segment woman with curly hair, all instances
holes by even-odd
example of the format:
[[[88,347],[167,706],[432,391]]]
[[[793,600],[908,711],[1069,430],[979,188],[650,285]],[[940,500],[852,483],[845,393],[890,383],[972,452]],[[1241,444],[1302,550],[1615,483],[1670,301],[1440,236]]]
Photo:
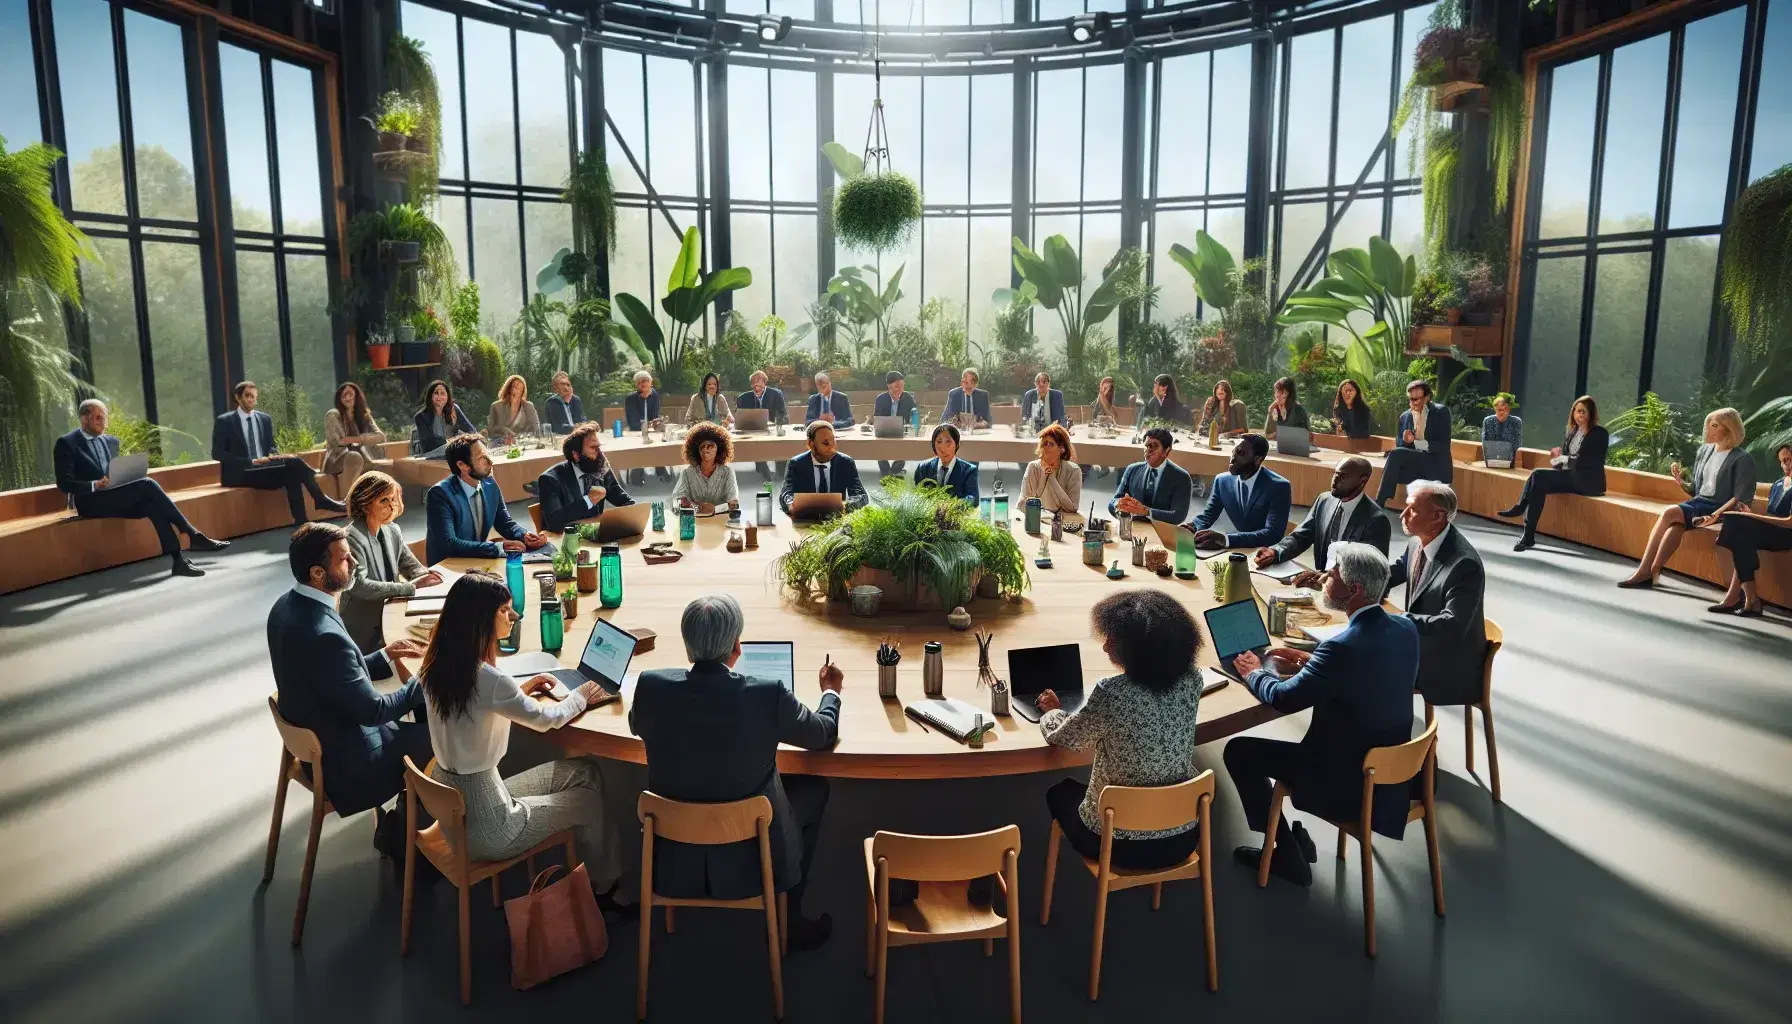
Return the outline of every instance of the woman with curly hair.
[[[681,505],[694,506],[700,514],[710,515],[723,504],[734,510],[739,508],[738,488],[734,472],[728,465],[733,453],[731,438],[726,430],[712,422],[702,422],[693,427],[684,439],[683,448],[686,464],[674,486],[673,499]]]

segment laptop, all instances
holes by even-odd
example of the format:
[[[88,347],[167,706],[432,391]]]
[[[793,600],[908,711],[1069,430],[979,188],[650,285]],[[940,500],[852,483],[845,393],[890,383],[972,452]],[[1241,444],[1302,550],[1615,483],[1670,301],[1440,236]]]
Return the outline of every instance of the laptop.
[[[1307,428],[1280,425],[1276,428],[1275,441],[1277,454],[1292,457],[1309,457],[1312,452],[1311,434]]]
[[[143,478],[148,474],[148,456],[144,452],[117,456],[110,461],[106,474],[109,479],[109,488],[116,488]]]
[[[742,675],[764,680],[776,680],[782,683],[786,690],[794,692],[794,644],[790,641],[740,641],[742,655],[733,669]]]
[[[906,422],[902,417],[893,415],[887,416],[873,416],[872,421],[873,433],[875,438],[903,438]]]
[[[1038,722],[1042,716],[1036,702],[1038,695],[1046,689],[1053,690],[1065,712],[1074,712],[1081,707],[1085,698],[1079,644],[1072,643],[1040,647],[1011,649],[1008,653],[1011,706],[1029,721]]]
[[[1178,525],[1153,519],[1147,520],[1163,546],[1173,555],[1177,551],[1179,541],[1186,539],[1191,544],[1196,531],[1188,524]],[[1204,549],[1196,547],[1196,555],[1199,560],[1205,560],[1230,553],[1230,549],[1223,547],[1211,549]],[[1232,532],[1223,528],[1226,524],[1216,521],[1213,528],[1218,532]],[[1135,532],[1140,528],[1141,520],[1135,518],[1134,523]]]
[[[497,667],[521,683],[543,671],[557,680],[550,694],[558,699],[565,699],[571,691],[589,681],[597,682],[606,695],[595,702],[600,704],[618,698],[638,642],[633,635],[604,619],[598,618],[576,668],[559,668],[552,655],[540,651],[501,659]]]
[[[1483,463],[1485,467],[1495,469],[1508,469],[1513,466],[1515,454],[1514,447],[1511,443],[1498,441],[1487,441],[1482,444]]]
[[[843,511],[845,506],[844,495],[836,492],[800,492],[793,495],[790,512],[791,518],[817,518]]]
[[[1234,657],[1248,650],[1264,660],[1264,666],[1273,668],[1265,657],[1271,641],[1255,600],[1243,600],[1205,610],[1204,614],[1210,638],[1215,648],[1220,672],[1234,681],[1243,682],[1243,678],[1234,667]]]
[[[646,532],[651,506],[649,502],[642,501],[631,505],[607,508],[595,521],[598,527],[598,543],[607,543],[626,538],[641,536]]]
[[[766,432],[769,428],[769,410],[762,408],[736,409],[734,426],[737,431],[746,432]]]

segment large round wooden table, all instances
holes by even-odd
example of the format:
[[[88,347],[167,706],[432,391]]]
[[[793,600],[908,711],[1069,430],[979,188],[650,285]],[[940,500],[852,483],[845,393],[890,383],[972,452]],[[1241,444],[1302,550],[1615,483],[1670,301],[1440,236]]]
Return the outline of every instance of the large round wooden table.
[[[718,591],[733,595],[745,610],[745,639],[794,642],[798,696],[812,707],[821,697],[816,673],[826,657],[842,668],[845,678],[837,746],[829,751],[780,750],[782,771],[848,778],[955,778],[1026,773],[1088,763],[1090,755],[1046,745],[1037,725],[1017,715],[992,717],[996,731],[976,750],[908,719],[902,705],[922,698],[922,644],[933,639],[944,644],[944,693],[987,709],[991,695],[977,685],[978,645],[971,632],[953,630],[939,609],[854,617],[844,603],[800,599],[776,585],[772,564],[803,529],[778,513],[773,527],[759,529],[758,549],[728,553],[726,517],[699,518],[694,541],[677,542],[677,516],[668,510],[665,531],[621,543],[625,597],[617,610],[600,609],[596,593],[581,596],[577,617],[566,624],[560,664],[574,666],[598,615],[625,629],[651,628],[658,634],[654,649],[635,658],[630,672],[688,666],[678,628],[682,610],[693,597]],[[1214,603],[1205,562],[1196,580],[1163,579],[1130,564],[1130,548],[1110,541],[1102,568],[1082,564],[1080,536],[1050,544],[1053,569],[1031,569],[1032,587],[1018,599],[975,599],[967,606],[977,630],[993,631],[992,668],[1006,678],[1008,649],[1081,641],[1084,689],[1117,671],[1090,637],[1089,612],[1092,605],[1118,588],[1144,586],[1168,589],[1197,617]],[[547,737],[572,752],[643,763],[644,745],[631,733],[626,716],[633,689],[625,687],[622,700],[593,709]],[[1201,699],[1197,739],[1209,743],[1277,717],[1235,682]],[[876,691],[875,650],[885,637],[902,642],[897,700],[881,700]],[[538,588],[530,579],[522,650],[539,650]],[[925,440],[879,442],[873,457],[922,459],[927,446]],[[686,555],[674,564],[647,565],[639,548],[652,541],[670,541]],[[403,602],[392,602],[385,611],[385,632],[388,638],[407,635]],[[1018,543],[1031,561],[1041,538],[1024,534],[1018,508],[1011,510]],[[503,570],[503,560],[456,559],[443,563],[450,568]],[[751,467],[736,453],[748,515],[752,515]],[[1209,679],[1216,678],[1212,648],[1204,646],[1197,659]],[[1104,570],[1117,557],[1128,574],[1123,581],[1108,580]],[[1260,597],[1279,583],[1254,576]],[[1106,503],[1098,482],[1086,492]]]

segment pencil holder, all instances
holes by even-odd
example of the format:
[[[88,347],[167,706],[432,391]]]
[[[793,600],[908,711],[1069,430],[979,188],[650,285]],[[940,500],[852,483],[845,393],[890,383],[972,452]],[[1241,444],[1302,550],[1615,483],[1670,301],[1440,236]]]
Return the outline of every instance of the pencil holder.
[[[897,666],[892,665],[878,665],[877,681],[879,697],[883,699],[894,699],[897,695]]]

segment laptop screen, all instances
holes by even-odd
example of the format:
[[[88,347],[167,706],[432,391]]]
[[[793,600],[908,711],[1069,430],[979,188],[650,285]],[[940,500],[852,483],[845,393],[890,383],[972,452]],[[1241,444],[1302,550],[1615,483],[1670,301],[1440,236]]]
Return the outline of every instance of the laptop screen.
[[[1204,614],[1210,636],[1219,660],[1226,661],[1240,653],[1266,646],[1270,643],[1270,638],[1254,600],[1244,600],[1209,609]]]
[[[1010,687],[1015,696],[1032,697],[1049,688],[1056,690],[1080,690],[1084,684],[1080,660],[1080,644],[1063,644],[1040,647],[1012,649],[1008,652]]]
[[[595,676],[610,689],[615,690],[621,686],[638,642],[635,637],[607,620],[599,619],[581,656],[580,667],[588,676]]]
[[[741,641],[742,654],[734,670],[744,676],[781,682],[787,690],[794,690],[794,664],[793,641]]]

